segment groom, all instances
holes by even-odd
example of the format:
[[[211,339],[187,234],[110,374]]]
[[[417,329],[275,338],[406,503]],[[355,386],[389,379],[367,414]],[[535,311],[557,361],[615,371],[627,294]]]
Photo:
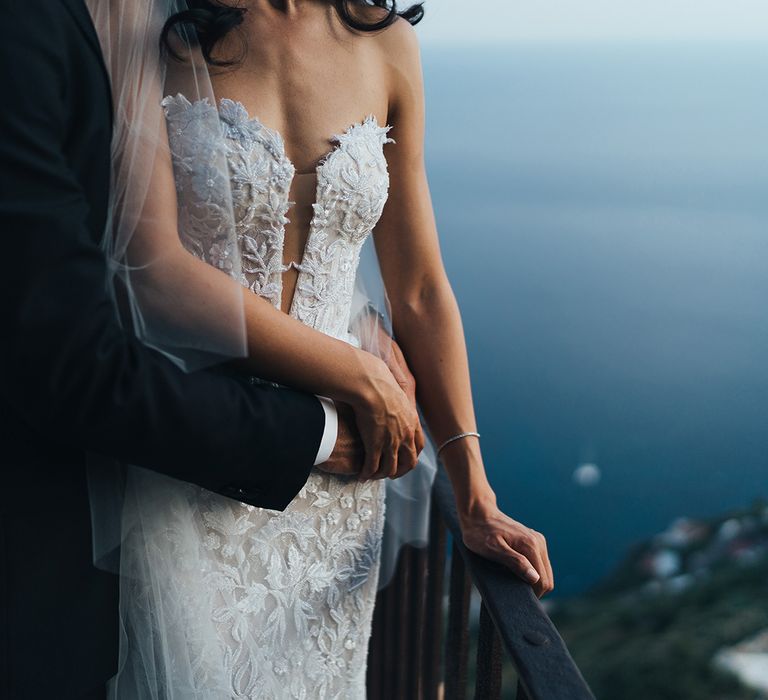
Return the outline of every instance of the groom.
[[[0,699],[36,699],[103,698],[105,683],[114,673],[117,654],[117,580],[93,567],[85,461],[86,450],[155,469],[253,505],[283,510],[303,486],[314,463],[336,473],[355,473],[361,467],[361,452],[349,414],[322,404],[316,397],[296,391],[259,386],[211,372],[186,373],[121,330],[105,290],[105,264],[98,243],[105,226],[110,171],[111,103],[109,82],[90,17],[82,0],[0,0],[0,227],[3,255],[1,314],[0,434],[3,468],[0,477]],[[413,381],[398,352],[401,364],[392,368],[403,384]]]

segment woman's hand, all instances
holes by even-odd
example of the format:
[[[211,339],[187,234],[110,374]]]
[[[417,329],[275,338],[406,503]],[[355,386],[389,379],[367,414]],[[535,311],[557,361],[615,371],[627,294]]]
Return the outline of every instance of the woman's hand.
[[[366,452],[360,436],[354,411],[348,404],[336,402],[338,421],[338,432],[335,447],[329,459],[318,468],[336,474],[360,476]],[[396,382],[407,396],[412,406],[416,411],[415,380],[397,343],[387,336],[386,339],[392,349],[388,354],[386,364]],[[397,472],[389,478],[398,478],[407,473],[415,466],[406,454],[403,458],[397,460]],[[419,423],[414,438],[414,444],[417,454],[423,449],[425,440],[422,428]]]
[[[366,371],[358,395],[350,400],[365,451],[365,457],[359,480],[386,478],[397,478],[415,467],[420,452],[425,444],[415,403],[408,395],[385,362],[365,352]]]
[[[538,598],[553,590],[554,584],[553,572],[547,551],[546,540],[542,534],[509,517],[494,505],[480,512],[460,516],[463,543],[470,550],[484,557],[498,562],[508,567],[518,576],[532,585]]]

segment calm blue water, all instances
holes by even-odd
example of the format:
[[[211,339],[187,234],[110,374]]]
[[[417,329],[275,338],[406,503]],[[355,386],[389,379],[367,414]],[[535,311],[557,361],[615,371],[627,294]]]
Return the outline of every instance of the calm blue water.
[[[637,45],[631,46],[532,46],[511,48],[423,50],[427,100],[428,170],[446,265],[463,312],[477,408],[488,470],[505,512],[547,533],[560,595],[579,592],[614,565],[629,544],[662,528],[676,515],[708,515],[768,495],[768,89],[768,49],[755,45]],[[595,461],[603,473],[600,483],[588,489],[574,484],[572,472],[581,461]]]

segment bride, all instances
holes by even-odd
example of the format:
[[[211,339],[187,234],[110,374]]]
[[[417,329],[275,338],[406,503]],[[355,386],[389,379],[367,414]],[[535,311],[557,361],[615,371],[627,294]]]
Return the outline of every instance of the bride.
[[[475,552],[505,564],[542,595],[552,589],[553,577],[543,536],[500,512],[485,472],[476,427],[460,313],[442,264],[424,164],[424,99],[418,46],[412,26],[422,17],[420,5],[399,12],[393,2],[341,0],[146,1],[87,0],[114,80],[117,172],[113,239],[106,245],[125,284],[137,334],[190,369],[247,353],[234,364],[261,379],[325,395],[353,414],[365,447],[365,465],[357,478],[313,469],[304,487],[284,509],[258,508],[152,472],[131,468],[125,486],[120,559],[122,628],[120,670],[110,686],[113,698],[363,698],[372,614],[380,575],[385,518],[401,519],[384,498],[387,487],[415,476],[397,450],[419,450],[421,437],[373,412],[366,396],[375,392],[398,405],[409,400],[374,353],[385,355],[387,318],[416,380],[418,404],[453,486],[465,544]],[[388,302],[374,314],[371,290],[361,288],[360,252],[372,238]],[[155,107],[162,118],[157,147],[148,158],[145,149]],[[179,338],[192,328],[206,328],[182,352]],[[425,511],[430,479],[420,481],[422,500],[410,506]],[[130,235],[119,240],[131,216]]]

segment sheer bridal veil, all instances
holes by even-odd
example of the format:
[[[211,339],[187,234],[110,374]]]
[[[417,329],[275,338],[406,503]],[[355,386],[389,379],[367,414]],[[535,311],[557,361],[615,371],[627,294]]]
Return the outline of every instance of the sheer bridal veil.
[[[107,282],[123,322],[143,343],[159,351],[188,373],[247,355],[241,256],[236,235],[225,139],[217,113],[209,107],[217,104],[206,63],[191,28],[179,24],[172,34],[173,53],[160,48],[161,31],[170,16],[190,8],[181,0],[85,0],[101,44],[112,87],[114,114],[110,216],[102,247],[110,270]],[[189,525],[177,521],[175,531],[158,533],[148,526],[152,512],[174,512],[178,490],[166,488],[169,479],[153,472],[93,457],[89,469],[95,565],[121,574],[121,599],[130,587],[146,618],[146,631],[155,629],[151,618],[173,614],[152,597],[155,583],[162,581],[164,561],[203,546]],[[431,486],[437,469],[434,448],[429,440],[416,469],[398,480],[386,479],[386,512],[379,589],[389,582],[403,544],[423,546],[427,543]],[[362,253],[356,285],[351,329],[363,348],[387,359],[392,320],[371,238]],[[182,94],[198,112],[188,125],[200,147],[189,153],[171,153],[163,97]],[[218,270],[203,281],[191,280],[173,263],[179,245]],[[142,697],[185,697],[163,686],[163,669],[157,669],[154,678],[133,679]],[[214,637],[205,627],[214,623],[201,619],[185,619],[186,630],[165,629],[163,633],[198,640],[201,646]],[[217,669],[188,663],[188,688],[203,688],[207,677],[215,688]],[[180,172],[193,173],[196,198],[192,202],[174,187]],[[194,585],[182,583],[177,596],[194,596]],[[147,664],[152,660],[151,638],[141,652]],[[126,547],[132,548],[131,566],[122,555]],[[202,578],[199,571],[190,570],[190,581]],[[128,624],[121,608],[124,641]],[[205,659],[203,647],[195,658]],[[170,181],[169,189],[155,186]],[[141,636],[133,630],[132,643]],[[183,665],[179,658],[165,661]]]

